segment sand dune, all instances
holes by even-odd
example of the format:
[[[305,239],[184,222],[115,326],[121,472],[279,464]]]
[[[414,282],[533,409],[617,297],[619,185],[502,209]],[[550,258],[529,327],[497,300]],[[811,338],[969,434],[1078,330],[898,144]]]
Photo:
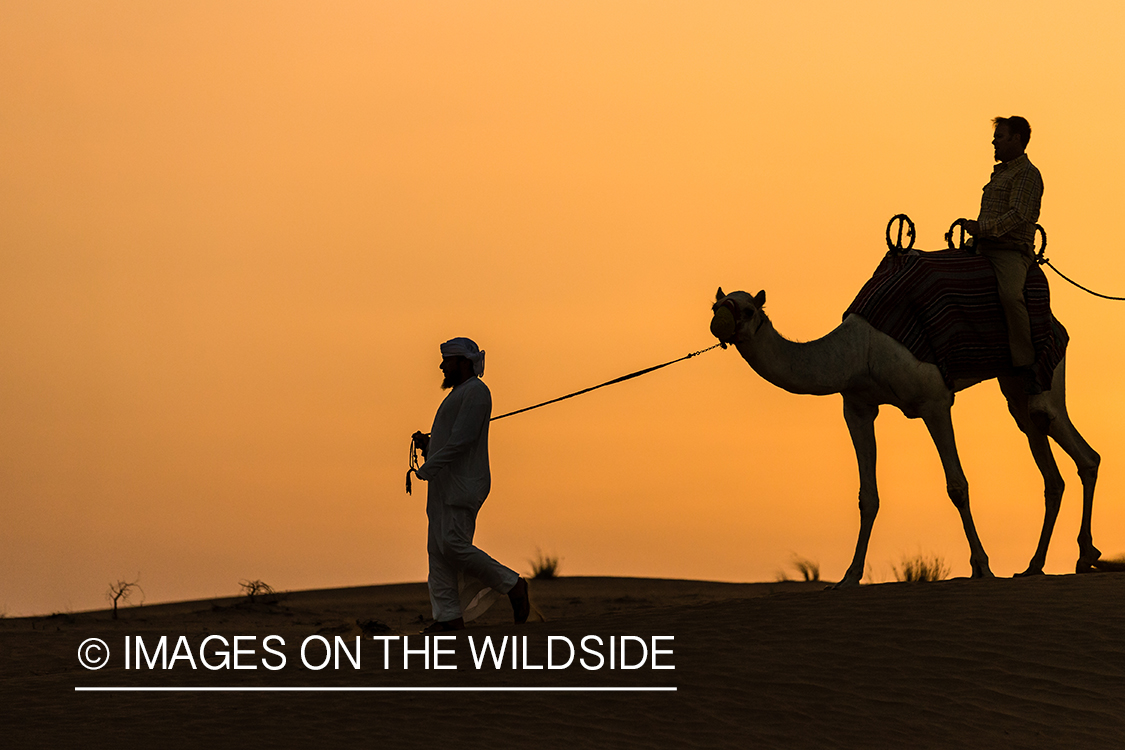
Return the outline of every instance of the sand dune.
[[[114,622],[106,612],[0,620],[0,715],[7,747],[430,747],[501,748],[796,747],[1001,747],[1006,748],[1125,747],[1125,575],[1099,573],[1031,579],[876,585],[845,591],[824,591],[820,584],[739,584],[620,578],[568,578],[534,583],[533,598],[547,621],[515,627],[499,605],[457,637],[437,643],[445,651],[425,669],[421,637],[411,635],[406,670],[399,635],[416,633],[429,611],[423,583],[295,593],[252,604],[238,598],[129,608]],[[74,689],[106,686],[142,688],[378,688],[368,692],[87,692]],[[301,662],[301,643],[311,636],[305,657],[315,666],[328,655],[323,644],[360,644],[361,668],[355,669],[344,654],[339,668],[308,669]],[[94,672],[78,665],[78,646],[91,636],[103,639],[112,653],[108,665]],[[239,635],[243,669],[207,669],[199,661],[221,662],[222,637],[232,648]],[[499,669],[486,656],[476,668],[485,637],[518,649],[515,669],[507,649]],[[124,669],[126,636],[133,652],[139,637],[156,668]],[[182,634],[182,649],[168,670],[153,653],[164,635],[169,658]],[[547,669],[550,644],[555,666],[564,663],[570,643],[577,657],[564,669]],[[623,635],[626,666],[619,668]]]

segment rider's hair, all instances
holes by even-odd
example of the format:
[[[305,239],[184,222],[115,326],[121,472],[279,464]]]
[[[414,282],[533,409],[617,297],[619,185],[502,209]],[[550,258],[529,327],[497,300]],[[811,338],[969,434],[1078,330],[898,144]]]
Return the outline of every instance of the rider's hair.
[[[1025,148],[1030,140],[1031,133],[1031,129],[1028,122],[1025,118],[1018,116],[1012,116],[1010,117],[997,117],[993,119],[994,128],[1002,125],[1006,125],[1011,133],[1020,137]]]

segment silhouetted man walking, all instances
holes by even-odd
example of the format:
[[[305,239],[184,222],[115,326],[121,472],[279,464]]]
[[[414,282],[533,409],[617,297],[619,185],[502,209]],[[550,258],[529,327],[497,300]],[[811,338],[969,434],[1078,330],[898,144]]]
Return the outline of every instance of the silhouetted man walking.
[[[428,482],[427,504],[429,573],[428,582],[434,620],[423,632],[428,633],[463,629],[466,615],[470,619],[488,606],[479,607],[490,589],[509,596],[517,625],[526,622],[530,611],[527,582],[514,571],[504,566],[472,544],[477,515],[490,490],[490,471],[488,455],[488,429],[491,412],[490,389],[479,379],[484,371],[484,352],[469,338],[456,338],[441,344],[443,381],[442,388],[452,389],[438,409],[429,436],[417,431],[413,436],[415,444],[422,449],[426,461],[415,471],[418,477]],[[464,613],[462,602],[472,611]]]

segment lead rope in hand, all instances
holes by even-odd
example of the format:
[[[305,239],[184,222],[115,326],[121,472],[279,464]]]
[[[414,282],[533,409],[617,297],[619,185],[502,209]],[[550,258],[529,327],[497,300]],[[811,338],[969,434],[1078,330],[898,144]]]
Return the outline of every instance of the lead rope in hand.
[[[690,353],[674,360],[625,375],[592,387],[575,392],[531,406],[520,409],[491,418],[490,422],[532,410],[596,390],[614,384],[628,380],[694,357],[724,345],[717,344],[705,349]],[[410,467],[406,476],[406,492],[411,495],[411,473],[416,474],[419,467],[417,459],[417,451],[412,438],[410,446]]]
[[[420,465],[418,461],[418,449],[412,436],[410,444],[409,457],[409,468],[405,478],[406,490],[408,495],[412,494],[412,484],[411,473],[416,474]]]

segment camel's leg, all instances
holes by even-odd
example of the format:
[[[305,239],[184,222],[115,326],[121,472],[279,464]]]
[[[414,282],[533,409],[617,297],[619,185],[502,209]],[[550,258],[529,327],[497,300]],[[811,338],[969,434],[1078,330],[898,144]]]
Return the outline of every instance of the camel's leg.
[[[968,482],[960,463],[956,447],[950,410],[945,407],[923,417],[939,453],[946,477],[948,495],[960,514],[971,553],[970,560],[973,578],[994,577],[988,565],[988,559],[977,533],[971,514],[969,502]]]
[[[1049,434],[1076,463],[1083,490],[1083,508],[1081,524],[1078,540],[1080,554],[1076,566],[1076,572],[1088,572],[1093,569],[1101,554],[1093,544],[1091,527],[1094,492],[1100,463],[1100,456],[1080,435],[1063,410],[1062,415],[1052,421]]]
[[[854,557],[844,577],[834,588],[858,585],[863,575],[866,555],[873,524],[879,508],[879,501],[876,478],[876,445],[874,422],[879,410],[877,405],[862,402],[844,395],[844,415],[853,443],[857,458],[860,478],[859,504],[860,512],[860,529]]]
[[[1083,488],[1083,514],[1078,538],[1079,558],[1076,564],[1076,572],[1089,572],[1100,558],[1100,551],[1093,545],[1091,527],[1093,499],[1100,461],[1100,456],[1080,435],[1069,418],[1065,400],[1065,359],[1056,366],[1050,390],[1028,399],[1028,408],[1031,423],[1056,441],[1059,445],[1075,462]]]
[[[1049,441],[1041,426],[1050,424],[1050,418],[1032,419],[1028,408],[1029,398],[1025,391],[1022,378],[1012,377],[1000,377],[999,383],[1011,413],[1021,431],[1025,433],[1034,459],[1044,479],[1045,515],[1039,543],[1027,569],[1016,576],[1028,576],[1042,574],[1051,537],[1060,507],[1065,484],[1052,453]]]
[[[1039,397],[1032,398],[1030,407],[1034,421],[1037,410],[1046,412],[1046,417],[1040,420],[1048,423],[1048,433],[1075,462],[1083,488],[1083,511],[1078,541],[1080,554],[1076,566],[1076,572],[1089,572],[1100,558],[1100,551],[1093,545],[1091,527],[1093,499],[1100,461],[1100,456],[1083,438],[1071,422],[1067,411],[1065,399],[1065,359],[1058,364],[1053,375],[1051,389]]]

